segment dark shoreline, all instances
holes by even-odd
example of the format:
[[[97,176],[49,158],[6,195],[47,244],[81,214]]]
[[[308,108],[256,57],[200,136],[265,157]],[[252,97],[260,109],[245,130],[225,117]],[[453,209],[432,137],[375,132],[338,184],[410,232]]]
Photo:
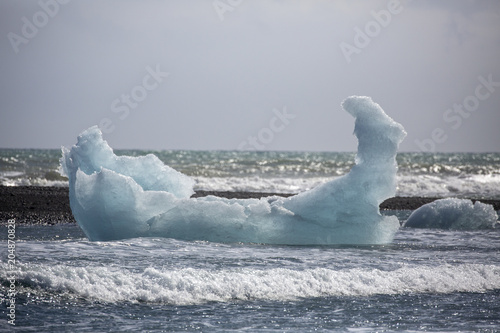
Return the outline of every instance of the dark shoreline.
[[[76,223],[73,217],[69,204],[68,187],[62,187],[14,186],[16,187],[4,186],[0,186],[0,224],[4,224],[10,219],[16,219],[16,222],[22,224],[31,224],[52,225],[62,223]],[[440,198],[420,197],[394,197],[386,200],[380,205],[380,209],[385,210],[414,210],[425,204],[429,203]],[[258,192],[226,192],[204,191],[198,191],[192,197],[202,197],[208,195],[213,195],[221,197],[242,199],[251,198],[258,198],[276,195],[286,197],[293,194],[268,193]],[[493,205],[495,210],[500,210],[500,200],[479,200],[482,202]]]

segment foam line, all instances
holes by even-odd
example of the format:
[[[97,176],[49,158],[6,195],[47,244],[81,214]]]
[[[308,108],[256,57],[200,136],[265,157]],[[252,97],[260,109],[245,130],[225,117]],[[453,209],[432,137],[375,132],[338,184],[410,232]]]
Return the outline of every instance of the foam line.
[[[22,263],[16,281],[33,293],[47,293],[66,294],[113,303],[126,301],[174,304],[178,305],[197,304],[215,301],[220,302],[235,300],[272,300],[281,301],[315,297],[393,295],[408,293],[432,293],[483,292],[500,289],[500,268],[496,266],[473,264],[430,266],[404,266],[391,271],[362,268],[339,270],[320,268],[297,270],[279,268],[263,270],[249,268],[214,270],[189,268],[172,270],[151,267],[138,272],[115,267],[72,267],[60,265],[34,264],[28,265]],[[7,280],[6,270],[2,269],[0,275],[2,281]]]

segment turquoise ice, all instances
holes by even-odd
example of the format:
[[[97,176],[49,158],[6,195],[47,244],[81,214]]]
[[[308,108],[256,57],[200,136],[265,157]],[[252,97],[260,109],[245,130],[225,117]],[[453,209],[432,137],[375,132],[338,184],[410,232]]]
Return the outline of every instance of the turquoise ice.
[[[420,228],[434,228],[439,229],[462,230],[492,229],[499,225],[497,222],[498,216],[492,205],[487,204],[477,201],[474,204],[470,199],[448,198],[437,200],[428,204],[424,205],[413,212],[405,223],[405,227]]]
[[[395,195],[397,165],[395,157],[400,143],[406,135],[402,126],[386,115],[380,106],[367,97],[352,96],[342,103],[342,108],[355,118],[354,133],[358,139],[358,149],[355,166],[345,175],[310,190],[288,198],[274,196],[260,199],[228,199],[212,196],[192,199],[194,180],[166,165],[153,155],[139,157],[117,156],[104,140],[97,126],[92,127],[81,133],[76,144],[70,149],[64,148],[61,160],[61,170],[69,179],[69,195],[72,212],[78,223],[90,240],[100,241],[139,237],[163,237],[187,240],[203,240],[217,242],[241,242],[300,245],[321,244],[383,244],[391,242],[400,225],[395,216],[381,216],[378,205],[384,200]]]

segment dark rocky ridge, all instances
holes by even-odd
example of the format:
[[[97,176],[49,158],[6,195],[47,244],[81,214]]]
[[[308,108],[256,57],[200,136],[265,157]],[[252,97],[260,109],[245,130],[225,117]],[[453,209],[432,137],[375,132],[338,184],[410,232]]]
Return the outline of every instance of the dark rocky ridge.
[[[19,186],[14,187],[6,186],[0,186],[0,223],[5,224],[7,220],[15,218],[17,223],[26,224],[44,224],[51,225],[61,223],[75,223],[69,204],[68,187],[53,187]],[[380,206],[381,209],[395,210],[414,210],[425,204],[429,203],[440,198],[414,197],[395,197],[385,200]],[[260,198],[275,195],[287,197],[292,194],[267,193],[257,192],[229,192],[199,191],[192,196],[195,197],[200,197],[208,195],[213,195],[222,197],[243,199],[248,198]],[[479,200],[482,202],[493,205],[495,210],[500,210],[500,200]]]

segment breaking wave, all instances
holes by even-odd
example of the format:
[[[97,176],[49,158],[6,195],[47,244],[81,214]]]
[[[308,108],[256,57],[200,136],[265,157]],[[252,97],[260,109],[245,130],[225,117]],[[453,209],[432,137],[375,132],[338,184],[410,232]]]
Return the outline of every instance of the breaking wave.
[[[108,302],[135,302],[162,303],[180,305],[197,304],[209,302],[224,302],[234,300],[270,300],[281,301],[315,297],[344,296],[368,296],[382,294],[389,295],[411,293],[483,292],[500,289],[500,267],[487,265],[472,264],[433,266],[404,266],[391,271],[376,269],[355,268],[342,270],[319,268],[299,270],[284,268],[277,268],[264,270],[247,268],[214,270],[193,268],[175,269],[148,267],[139,272],[116,267],[74,267],[62,265],[32,264],[20,264],[17,279],[24,291],[36,294],[48,293]],[[6,265],[2,263],[1,283],[7,282]]]

